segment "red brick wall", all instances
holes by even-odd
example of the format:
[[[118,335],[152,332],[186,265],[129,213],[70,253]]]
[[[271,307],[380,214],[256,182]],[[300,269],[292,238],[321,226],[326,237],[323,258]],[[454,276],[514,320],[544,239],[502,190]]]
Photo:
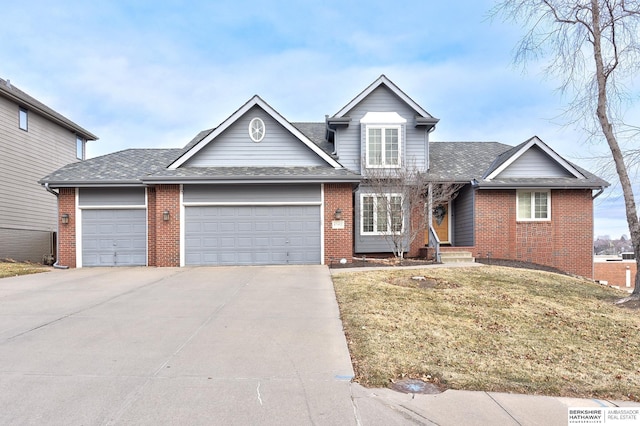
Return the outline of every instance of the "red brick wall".
[[[151,211],[151,202],[149,206],[149,239],[153,233],[156,241],[153,250],[155,253],[155,260],[149,258],[149,264],[156,266],[163,267],[180,266],[180,185],[157,185],[155,188],[154,207]],[[163,220],[163,212],[168,210],[170,217],[168,221]],[[154,229],[150,229],[153,223]],[[151,245],[149,251],[151,254]]]
[[[352,262],[353,250],[353,205],[352,188],[351,184],[336,183],[338,184],[324,184],[324,258],[325,264],[329,264],[339,262],[344,257],[348,262]],[[342,219],[344,222],[344,229],[333,229],[332,224],[335,212],[338,208],[342,210]]]
[[[411,233],[415,235],[415,239],[411,242],[409,252],[405,255],[408,257],[417,257],[420,253],[420,249],[425,246],[425,238],[424,238],[427,226],[427,220],[424,216],[425,213],[424,202],[420,202],[417,206],[414,207],[410,215],[411,223]]]
[[[607,281],[609,285],[613,285],[618,286],[622,289],[633,289],[637,272],[637,266],[635,260],[626,260],[628,261],[594,262],[594,279],[602,281]],[[630,270],[630,287],[626,287],[626,271]]]
[[[63,266],[67,266],[71,268],[76,268],[76,231],[75,188],[61,188],[59,191],[58,206],[58,220],[59,224],[58,231],[58,242],[59,246],[57,264]],[[61,223],[61,218],[62,214],[69,214],[69,220],[68,224]]]
[[[551,190],[551,221],[516,222],[516,190],[476,190],[476,227],[475,231],[476,241],[474,256],[508,259],[530,262],[551,266],[564,271],[589,278],[593,278],[592,246],[593,236],[593,206],[590,190]]]
[[[157,266],[156,263],[157,256],[156,251],[156,229],[157,225],[156,216],[157,215],[156,208],[156,192],[155,187],[149,187],[146,189],[147,193],[147,221],[148,227],[147,231],[148,237],[147,247],[148,261],[148,266]]]

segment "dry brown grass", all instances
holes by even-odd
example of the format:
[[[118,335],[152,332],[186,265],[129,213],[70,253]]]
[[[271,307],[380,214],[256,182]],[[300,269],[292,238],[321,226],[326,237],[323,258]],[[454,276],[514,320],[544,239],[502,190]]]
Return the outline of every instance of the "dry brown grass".
[[[640,311],[621,308],[613,303],[626,294],[591,282],[552,273],[494,266],[470,268],[449,268],[338,273],[333,278],[358,383],[370,386],[385,386],[392,380],[403,377],[428,378],[446,388],[567,396],[627,399],[638,400],[640,393]],[[427,276],[428,282],[412,281],[411,276]]]
[[[42,265],[31,263],[16,262],[9,260],[0,260],[0,278],[10,277],[14,276],[31,274],[36,273],[45,272],[50,269]]]

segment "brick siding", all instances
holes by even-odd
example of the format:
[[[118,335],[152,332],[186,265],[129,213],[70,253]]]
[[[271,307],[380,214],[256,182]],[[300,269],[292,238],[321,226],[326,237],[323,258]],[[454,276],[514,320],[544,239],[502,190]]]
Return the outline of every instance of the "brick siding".
[[[571,273],[589,278],[593,278],[592,246],[593,236],[593,205],[590,190],[551,190],[551,221],[527,221],[517,222],[516,217],[516,190],[476,190],[476,204],[475,229],[476,243],[473,256],[506,259],[529,262],[550,266]]]
[[[75,188],[60,188],[58,200],[58,219],[59,223],[58,232],[58,256],[57,261],[58,265],[65,266],[72,268],[76,268],[76,212],[75,208],[76,204],[75,197],[76,197]],[[69,220],[67,224],[60,223],[62,214],[69,214]]]
[[[608,285],[617,286],[624,290],[632,290],[634,287],[637,270],[636,260],[624,260],[622,261],[596,261],[594,264],[594,279],[602,281],[607,281]],[[626,275],[628,269],[630,272],[630,287],[626,287]]]
[[[354,219],[352,187],[351,184],[336,183],[336,184],[324,184],[324,260],[325,264],[329,264],[337,262],[344,258],[350,263],[352,262],[353,250],[353,227]],[[342,219],[344,222],[344,229],[333,229],[334,214],[337,209],[342,209]]]
[[[153,198],[153,210],[150,202],[149,209],[149,238],[153,235],[155,242],[153,249],[155,259],[149,258],[149,265],[164,267],[173,267],[180,266],[180,185],[157,185],[155,188],[155,195]],[[163,217],[165,211],[169,211],[169,220],[165,221]],[[149,248],[150,257],[152,251],[150,243]]]

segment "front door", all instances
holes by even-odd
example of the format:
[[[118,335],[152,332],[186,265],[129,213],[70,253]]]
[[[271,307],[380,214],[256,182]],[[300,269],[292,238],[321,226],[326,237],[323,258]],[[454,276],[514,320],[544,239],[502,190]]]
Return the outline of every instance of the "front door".
[[[450,244],[450,231],[449,227],[450,221],[450,203],[446,203],[438,206],[433,210],[432,215],[432,225],[439,239],[441,244]]]

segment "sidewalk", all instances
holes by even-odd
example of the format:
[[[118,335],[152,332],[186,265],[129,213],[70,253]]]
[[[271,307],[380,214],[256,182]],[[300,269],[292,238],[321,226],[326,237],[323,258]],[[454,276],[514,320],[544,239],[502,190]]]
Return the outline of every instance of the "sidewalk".
[[[512,425],[537,425],[554,426],[567,425],[569,408],[637,407],[640,412],[640,403],[625,401],[614,401],[526,395],[489,392],[448,390],[440,394],[433,395],[405,394],[389,389],[367,389],[354,382],[352,388],[352,396],[356,410],[359,424],[363,426],[376,425],[400,425],[409,423],[446,426],[472,425],[477,426]],[[630,426],[640,424],[640,414],[634,420],[622,421],[617,424]]]

